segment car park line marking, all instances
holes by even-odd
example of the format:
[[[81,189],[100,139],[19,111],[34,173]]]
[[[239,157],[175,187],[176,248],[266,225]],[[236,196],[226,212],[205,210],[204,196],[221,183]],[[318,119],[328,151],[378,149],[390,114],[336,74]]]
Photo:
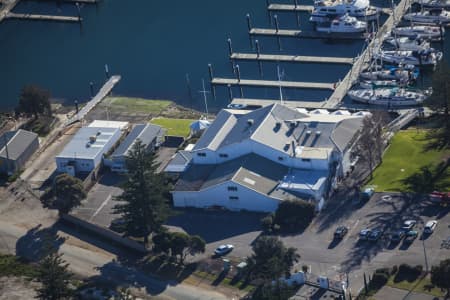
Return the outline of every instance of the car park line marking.
[[[351,235],[354,230],[357,226],[360,220],[359,219],[355,221],[354,225],[353,225],[344,239],[343,242],[347,241],[348,239]]]
[[[100,212],[109,201],[112,197],[110,193],[109,195],[106,199],[94,213],[90,218],[89,221],[92,221],[95,216]]]

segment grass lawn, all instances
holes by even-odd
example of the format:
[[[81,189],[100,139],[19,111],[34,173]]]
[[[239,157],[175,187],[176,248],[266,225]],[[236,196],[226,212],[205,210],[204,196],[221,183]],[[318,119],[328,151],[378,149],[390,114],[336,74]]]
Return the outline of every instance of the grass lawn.
[[[373,179],[367,184],[374,186],[376,191],[408,191],[407,187],[402,182],[402,180],[419,171],[421,167],[429,165],[436,165],[450,156],[450,150],[424,150],[427,143],[425,130],[418,131],[410,129],[398,132],[391,141],[391,145],[387,150],[383,158],[383,163],[373,172]],[[439,181],[437,185],[446,190],[450,190],[450,171],[448,167],[446,173]]]
[[[439,290],[441,289],[436,287],[431,284],[429,275],[425,276],[427,277],[417,279],[417,280],[411,282],[404,280],[406,281],[401,281],[396,283],[393,281],[394,275],[393,277],[392,275],[387,284],[388,286],[400,289],[408,290],[412,290],[415,292],[433,295],[433,296],[440,297],[444,296],[444,293]]]
[[[160,118],[156,118],[151,120],[151,123],[154,124],[159,125],[167,129],[167,135],[180,136],[188,137],[190,130],[190,124],[196,120],[188,119],[178,119]]]
[[[109,97],[103,100],[103,106],[109,106],[111,112],[117,112],[119,113],[125,111],[129,113],[136,113],[157,115],[173,103],[172,101],[162,100],[152,100],[139,98],[121,97]]]

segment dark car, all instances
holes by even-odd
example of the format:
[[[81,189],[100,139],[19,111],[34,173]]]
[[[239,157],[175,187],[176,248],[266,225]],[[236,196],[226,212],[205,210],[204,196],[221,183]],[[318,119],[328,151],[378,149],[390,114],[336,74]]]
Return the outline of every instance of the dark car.
[[[405,235],[405,239],[404,242],[407,243],[412,243],[418,236],[418,232],[413,230],[408,231]]]
[[[400,242],[405,236],[405,231],[403,230],[399,230],[395,232],[391,235],[391,241],[394,242]]]
[[[374,242],[379,240],[383,233],[384,232],[380,229],[376,229],[372,230],[368,236],[367,240],[372,241]]]
[[[337,239],[342,239],[348,232],[348,228],[345,226],[340,226],[338,227],[337,227],[334,233],[334,237]]]

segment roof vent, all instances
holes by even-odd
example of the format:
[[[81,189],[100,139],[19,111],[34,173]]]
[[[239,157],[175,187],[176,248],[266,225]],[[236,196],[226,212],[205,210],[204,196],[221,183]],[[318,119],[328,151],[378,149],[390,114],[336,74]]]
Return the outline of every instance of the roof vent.
[[[290,127],[293,128],[297,127],[296,126],[296,122],[292,121],[290,123]]]
[[[96,135],[98,136],[101,135],[101,131],[98,131]]]
[[[89,142],[87,143],[86,144],[86,148],[89,148],[91,144]]]
[[[96,139],[96,136],[94,135],[92,136],[90,136],[89,139],[90,143],[95,143]]]
[[[308,135],[311,135],[312,131],[311,133],[311,130],[310,130],[306,131],[307,136]]]
[[[251,126],[254,124],[254,120],[252,119],[248,119],[247,122],[248,125]]]
[[[317,131],[315,132],[317,136],[320,136],[321,135],[321,131]]]

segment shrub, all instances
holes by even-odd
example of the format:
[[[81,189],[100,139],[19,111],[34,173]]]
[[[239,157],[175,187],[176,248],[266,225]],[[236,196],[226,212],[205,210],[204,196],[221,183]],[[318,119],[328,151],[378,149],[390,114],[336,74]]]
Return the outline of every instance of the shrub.
[[[421,275],[423,268],[420,264],[414,267],[407,264],[401,264],[398,269],[398,271],[396,275],[395,274],[394,282],[407,281],[411,282],[415,280]]]
[[[390,276],[384,273],[374,273],[374,274],[369,284],[371,289],[379,289],[384,286],[387,282],[389,277]]]
[[[298,232],[304,230],[311,222],[314,216],[315,212],[315,208],[314,204],[301,200],[288,200],[280,203],[275,213],[274,219],[274,223],[279,225],[281,230],[285,232]]]
[[[394,265],[391,270],[391,275],[393,275],[397,273],[398,271],[398,266],[396,265]]]
[[[273,214],[269,214],[261,219],[261,224],[264,232],[269,233],[272,231],[273,223]]]
[[[375,270],[375,274],[383,274],[388,276],[389,278],[390,272],[389,268],[380,268]]]

